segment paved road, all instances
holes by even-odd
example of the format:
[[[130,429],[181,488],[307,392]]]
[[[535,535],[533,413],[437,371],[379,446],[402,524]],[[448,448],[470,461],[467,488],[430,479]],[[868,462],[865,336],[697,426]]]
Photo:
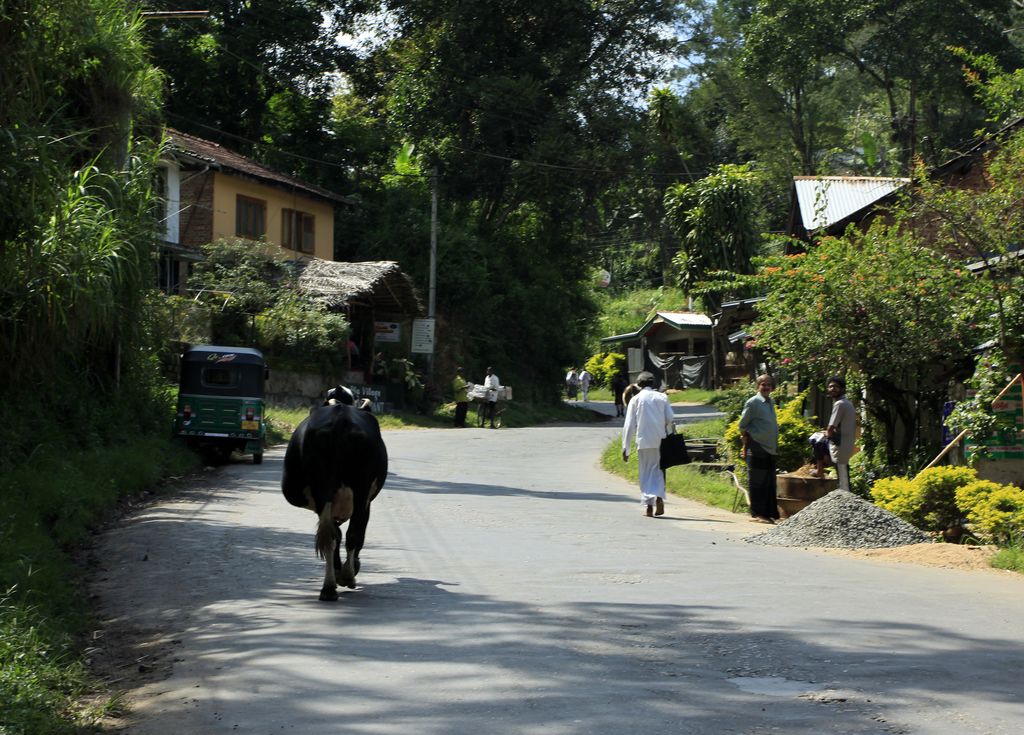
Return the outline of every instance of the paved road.
[[[673,499],[663,519],[642,518],[635,488],[598,468],[598,453],[619,431],[608,424],[525,429],[388,432],[392,473],[371,517],[359,588],[331,604],[316,600],[323,570],[312,554],[314,514],[285,505],[278,488],[281,450],[268,451],[264,465],[233,464],[184,492],[140,512],[101,537],[96,552],[104,563],[93,586],[109,622],[101,648],[127,636],[153,637],[163,644],[138,649],[141,672],[124,681],[134,708],[126,730],[139,735],[302,734],[637,734],[1018,733],[1024,728],[1024,579],[1007,574],[934,569],[747,544],[740,538],[760,529],[727,514]]]

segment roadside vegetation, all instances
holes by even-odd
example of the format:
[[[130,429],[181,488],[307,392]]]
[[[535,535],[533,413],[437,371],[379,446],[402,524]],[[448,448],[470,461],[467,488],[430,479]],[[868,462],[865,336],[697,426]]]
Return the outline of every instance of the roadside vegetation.
[[[0,477],[0,665],[0,734],[29,735],[80,733],[117,702],[117,696],[104,693],[101,684],[90,680],[82,658],[89,632],[95,627],[81,580],[85,571],[83,552],[93,532],[125,498],[156,488],[164,478],[186,474],[198,464],[195,456],[171,442],[166,432],[131,437],[116,445],[81,449],[44,449]],[[52,431],[62,430],[55,421]]]

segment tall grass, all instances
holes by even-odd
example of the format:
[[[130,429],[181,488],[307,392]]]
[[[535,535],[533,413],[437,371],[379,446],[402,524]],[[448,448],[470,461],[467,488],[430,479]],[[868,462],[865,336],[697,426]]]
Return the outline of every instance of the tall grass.
[[[1018,545],[1002,548],[993,556],[990,562],[992,567],[1013,571],[1024,574],[1024,545],[1018,544]]]
[[[136,435],[122,445],[72,452],[43,447],[33,458],[0,478],[0,731],[3,735],[77,732],[74,699],[89,686],[76,642],[89,624],[89,610],[73,580],[79,575],[73,554],[89,537],[92,530],[126,494],[153,486],[162,476],[181,473],[195,464],[195,458],[164,436]]]

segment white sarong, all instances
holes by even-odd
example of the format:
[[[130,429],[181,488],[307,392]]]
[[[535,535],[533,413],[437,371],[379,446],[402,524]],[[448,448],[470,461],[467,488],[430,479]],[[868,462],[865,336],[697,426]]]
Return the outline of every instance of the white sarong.
[[[665,476],[660,467],[660,448],[655,448],[637,450],[641,498],[643,505],[655,505],[655,498],[665,498]]]

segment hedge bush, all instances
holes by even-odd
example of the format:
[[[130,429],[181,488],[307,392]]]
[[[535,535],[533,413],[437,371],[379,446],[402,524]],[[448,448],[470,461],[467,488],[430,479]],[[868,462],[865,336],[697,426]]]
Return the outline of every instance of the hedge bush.
[[[587,360],[584,367],[592,376],[593,384],[599,386],[609,385],[613,377],[620,372],[624,373],[626,368],[626,356],[620,353],[607,352],[594,355]]]
[[[1014,485],[1001,485],[991,481],[977,480],[960,488],[956,492],[957,502],[964,511],[973,531],[987,539],[1001,545],[1010,545],[1024,539],[1024,490]]]

